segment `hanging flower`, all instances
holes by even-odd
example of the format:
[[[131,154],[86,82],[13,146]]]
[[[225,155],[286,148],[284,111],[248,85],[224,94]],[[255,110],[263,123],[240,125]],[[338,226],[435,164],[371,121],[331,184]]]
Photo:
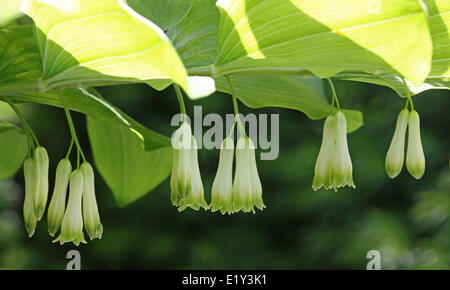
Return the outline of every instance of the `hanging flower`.
[[[66,202],[67,189],[69,182],[72,169],[71,162],[67,159],[62,159],[58,164],[56,172],[55,183],[53,193],[48,210],[47,219],[48,217],[48,230],[50,235],[53,237],[58,230],[64,217]]]
[[[408,131],[408,144],[406,160],[406,165],[409,172],[414,178],[419,179],[422,177],[425,171],[425,158],[422,146],[420,132],[420,119],[418,113],[414,110],[412,110],[409,116]]]
[[[219,162],[217,173],[213,183],[211,195],[212,195],[211,208],[212,212],[219,210],[223,214],[227,213],[232,214],[232,176],[234,153],[234,144],[232,138],[229,137],[223,140],[221,147]]]
[[[80,169],[83,174],[84,179],[83,200],[83,211],[84,225],[87,232],[91,240],[95,238],[101,239],[103,231],[103,227],[101,223],[96,200],[95,191],[94,172],[92,167],[87,161],[81,165]]]
[[[184,122],[174,134],[172,138],[173,156],[173,160],[172,173],[170,182],[171,188],[171,200],[173,205],[179,207],[178,210],[181,211],[189,207],[197,210],[201,207],[207,210],[208,206],[204,198],[204,192],[198,163],[197,148],[197,143],[192,133],[191,128],[187,122]]]
[[[403,166],[404,160],[404,152],[406,132],[408,125],[409,114],[409,110],[405,108],[399,114],[397,120],[396,126],[392,140],[388,151],[386,157],[385,164],[385,168],[387,175],[391,178],[395,178],[401,171]]]
[[[46,149],[43,147],[37,147],[35,151],[35,159],[38,167],[39,175],[39,189],[34,196],[34,208],[36,217],[38,221],[40,221],[45,211],[48,195],[48,178],[49,162],[49,158]]]
[[[352,176],[352,163],[348,149],[347,138],[347,122],[344,114],[339,110],[335,115],[331,115],[325,120],[322,143],[315,167],[315,174],[313,182],[313,190],[315,191],[323,187],[327,190],[332,188],[336,191],[338,188],[346,186],[355,187]]]
[[[347,123],[345,115],[339,110],[336,114],[336,145],[333,163],[334,189],[342,187],[347,186],[355,188],[352,176],[352,163],[348,148],[347,137]]]
[[[25,190],[25,196],[23,208],[23,211],[25,226],[29,237],[32,237],[35,231],[37,220],[34,209],[34,196],[39,188],[39,177],[37,168],[35,160],[31,158],[25,160],[23,168],[24,168]]]
[[[315,191],[321,188],[322,186],[326,189],[331,189],[334,183],[333,174],[333,158],[335,151],[336,129],[336,117],[333,115],[331,115],[326,118],[324,125],[322,143],[315,167],[315,173],[313,181],[313,190]]]
[[[265,206],[262,199],[262,188],[258,173],[257,171],[255,155],[255,146],[249,137],[242,137],[237,141],[236,152],[236,169],[235,176],[232,188],[232,198],[233,212],[237,212],[241,211],[246,212],[255,212],[254,207],[255,206],[262,211]]]
[[[58,238],[53,241],[55,242],[59,241],[61,245],[67,242],[72,242],[77,246],[81,243],[86,243],[84,239],[83,228],[82,203],[82,197],[84,186],[84,181],[83,174],[80,170],[76,170],[72,172],[70,179],[69,198],[65,214],[64,215],[61,227],[61,232]]]

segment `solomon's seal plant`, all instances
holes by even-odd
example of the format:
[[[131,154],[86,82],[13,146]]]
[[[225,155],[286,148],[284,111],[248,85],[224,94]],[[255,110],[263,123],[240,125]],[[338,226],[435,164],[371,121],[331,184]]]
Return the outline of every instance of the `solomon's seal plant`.
[[[227,214],[264,210],[263,188],[257,167],[256,153],[260,144],[248,136],[238,111],[238,100],[252,108],[273,107],[292,109],[303,113],[312,120],[324,120],[322,141],[314,169],[313,190],[354,187],[353,164],[347,142],[348,135],[363,125],[362,112],[341,108],[332,80],[360,81],[388,87],[407,100],[405,108],[400,112],[385,160],[387,177],[394,178],[400,174],[404,164],[414,178],[421,179],[425,172],[425,158],[421,141],[419,116],[413,105],[412,97],[427,89],[449,89],[450,45],[449,34],[450,19],[444,16],[450,11],[444,0],[381,1],[379,13],[374,14],[367,10],[367,0],[308,1],[278,0],[251,1],[243,0],[181,0],[185,5],[172,6],[174,1],[148,1],[147,5],[137,5],[135,1],[111,0],[64,0],[54,1],[24,0],[20,11],[1,11],[0,24],[0,99],[8,103],[16,113],[23,128],[1,121],[0,132],[13,131],[23,141],[18,145],[7,139],[16,161],[6,165],[2,176],[11,176],[23,166],[25,184],[23,210],[25,229],[30,238],[35,233],[36,225],[45,215],[48,200],[47,220],[48,232],[60,242],[85,243],[84,230],[91,239],[102,238],[103,230],[95,190],[94,167],[110,187],[119,206],[125,206],[137,200],[170,176],[170,201],[180,211],[200,208]],[[147,128],[104,99],[93,87],[119,85],[126,83],[143,83],[160,91],[172,86],[180,106],[181,120],[171,139]],[[201,141],[195,137],[186,112],[183,92],[192,100],[209,96],[216,90],[231,95],[235,117],[232,129],[221,142],[216,175],[211,188],[204,188],[198,155],[202,154]],[[19,109],[24,101],[63,108],[72,138],[65,156],[54,156],[42,145]],[[85,156],[75,130],[70,111],[77,111],[87,116],[88,132],[95,164]],[[54,160],[61,160],[57,165],[54,183],[48,183]],[[327,101],[324,86],[326,78],[332,90],[332,102]],[[26,21],[10,21],[21,12]],[[116,162],[119,155],[129,167]],[[165,11],[166,19],[162,19],[157,11]],[[49,197],[49,186],[54,189]]]

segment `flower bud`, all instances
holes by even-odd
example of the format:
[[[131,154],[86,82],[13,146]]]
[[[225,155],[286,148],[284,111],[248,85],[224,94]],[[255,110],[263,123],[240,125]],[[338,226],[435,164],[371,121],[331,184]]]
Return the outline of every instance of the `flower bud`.
[[[219,160],[219,163],[217,173],[213,183],[211,196],[212,194],[211,208],[212,212],[219,210],[223,214],[228,213],[232,213],[232,176],[234,153],[234,144],[232,138],[226,138],[222,143]]]
[[[406,160],[406,165],[409,172],[414,178],[419,179],[422,177],[425,171],[425,158],[422,146],[420,132],[420,119],[418,113],[414,110],[412,110],[409,116],[408,131],[408,144]]]
[[[53,237],[59,228],[63,219],[65,211],[67,190],[72,169],[71,162],[67,159],[62,159],[58,164],[56,171],[55,184],[52,197],[49,205],[47,217],[48,219],[48,230],[50,235]]]
[[[339,110],[336,114],[336,144],[335,153],[333,161],[334,189],[345,186],[355,187],[352,176],[352,163],[349,152],[348,148],[347,139],[347,123],[345,115]]]
[[[91,240],[95,238],[101,239],[103,231],[103,227],[101,223],[96,200],[95,191],[94,172],[92,167],[89,163],[85,162],[81,166],[80,168],[83,174],[84,179],[83,200],[83,211],[84,225],[87,232]]]
[[[31,158],[25,159],[24,166],[25,192],[25,196],[23,208],[23,211],[25,226],[29,237],[32,237],[35,231],[36,226],[37,222],[37,219],[35,215],[33,203],[34,201],[34,197],[35,193],[39,186],[39,179],[37,175],[38,172],[35,166],[35,161]]]
[[[38,221],[41,219],[45,211],[48,195],[48,178],[49,162],[49,158],[46,149],[43,147],[37,147],[35,151],[35,159],[38,166],[39,174],[39,189],[36,193],[34,197],[34,207],[36,216]]]
[[[316,162],[315,169],[315,173],[313,181],[313,190],[316,191],[323,186],[326,190],[332,188],[333,184],[333,157],[335,153],[336,127],[336,116],[331,115],[326,118],[324,125],[322,142],[318,157]]]
[[[401,171],[403,166],[404,160],[404,153],[406,130],[408,125],[409,113],[408,109],[405,108],[399,113],[393,138],[386,156],[385,164],[385,168],[387,175],[391,178],[395,178]]]
[[[72,242],[77,246],[81,243],[86,243],[84,239],[83,228],[82,205],[82,196],[84,188],[84,180],[82,172],[80,170],[76,170],[72,172],[70,179],[69,194],[69,199],[67,205],[66,211],[64,215],[61,227],[61,231],[59,237],[53,241],[55,242],[59,241],[61,245],[67,242]]]

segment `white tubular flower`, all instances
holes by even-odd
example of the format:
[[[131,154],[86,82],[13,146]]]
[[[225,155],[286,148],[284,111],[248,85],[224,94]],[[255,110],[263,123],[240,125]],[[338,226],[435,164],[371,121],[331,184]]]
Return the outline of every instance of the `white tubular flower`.
[[[391,178],[395,178],[401,171],[403,166],[404,160],[404,151],[405,143],[406,131],[408,124],[409,114],[409,110],[405,108],[399,114],[397,120],[395,131],[388,151],[386,156],[385,163],[385,170],[387,174]]]
[[[34,209],[34,196],[39,187],[39,180],[38,171],[35,163],[32,158],[25,159],[24,166],[25,192],[25,196],[23,208],[23,211],[25,226],[29,237],[32,237],[35,231],[37,220]]]
[[[66,203],[67,189],[72,169],[71,162],[67,159],[62,159],[58,164],[56,171],[55,184],[52,197],[49,205],[47,219],[48,217],[48,230],[50,235],[53,237],[58,230],[60,226],[64,216]]]
[[[341,187],[348,186],[355,188],[352,176],[352,163],[348,148],[347,137],[347,123],[345,115],[340,110],[336,114],[336,145],[334,158],[333,163],[334,187],[336,189]]]
[[[70,179],[69,195],[69,199],[67,204],[67,208],[62,222],[60,236],[53,241],[55,242],[59,241],[61,245],[68,242],[73,242],[77,246],[81,243],[86,243],[84,239],[83,228],[82,203],[82,196],[84,188],[84,181],[83,174],[80,170],[76,170],[72,172]]]
[[[35,151],[35,159],[38,166],[40,183],[39,186],[40,187],[34,197],[34,207],[36,216],[38,221],[40,221],[45,211],[48,195],[48,178],[49,162],[49,158],[46,149],[43,147],[37,147]]]
[[[420,132],[420,119],[418,113],[414,110],[412,110],[409,116],[408,135],[408,144],[406,160],[406,165],[409,172],[414,178],[419,179],[422,177],[425,171],[425,158],[422,146]]]
[[[252,141],[247,137],[242,137],[237,141],[236,152],[236,170],[232,190],[232,196],[233,212],[243,211],[244,212],[255,212],[254,207],[255,206],[261,210],[265,207],[262,198],[262,189],[256,167],[255,152],[255,147]]]
[[[234,149],[234,144],[232,138],[227,138],[223,140],[221,148],[219,161],[217,173],[213,183],[211,195],[211,208],[212,212],[219,210],[223,214],[227,213],[230,214],[232,213],[232,173],[233,169]]]
[[[87,233],[92,241],[95,237],[101,239],[103,232],[103,227],[101,223],[96,200],[95,191],[95,187],[94,172],[92,166],[86,162],[81,165],[80,169],[83,174],[84,180],[83,199],[82,197],[83,205],[83,211],[84,225]]]
[[[315,169],[315,173],[312,187],[315,192],[323,186],[326,189],[331,189],[334,183],[333,176],[333,157],[335,153],[336,133],[336,116],[331,115],[326,118],[324,125],[322,142],[319,154],[316,162]]]
[[[198,163],[197,150],[197,143],[192,133],[191,128],[187,122],[184,122],[180,128],[175,132],[172,138],[173,156],[173,160],[172,173],[170,182],[171,188],[171,200],[173,205],[179,207],[179,212],[189,207],[198,210],[201,206],[207,210],[208,206],[204,198],[204,192]]]

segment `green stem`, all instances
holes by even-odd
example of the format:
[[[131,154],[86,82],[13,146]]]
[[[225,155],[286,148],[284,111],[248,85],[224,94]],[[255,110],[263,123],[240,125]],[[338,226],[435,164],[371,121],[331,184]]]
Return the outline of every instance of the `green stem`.
[[[183,96],[180,87],[176,84],[174,84],[174,86],[177,97],[179,103],[180,111],[182,114],[186,115],[186,109]]]
[[[331,79],[332,78],[327,78],[329,84],[332,92],[333,96],[332,106],[334,106],[334,102],[336,102],[337,108],[339,110],[340,110],[340,106],[339,101],[337,97],[337,96],[334,85]]]
[[[77,148],[82,157],[84,162],[86,162],[86,159],[84,154],[82,150],[78,139],[77,136],[73,121],[71,117],[70,113],[65,103],[62,95],[58,89],[55,89],[61,100],[65,113],[68,123],[71,134],[72,137],[75,142]]]
[[[27,133],[34,141],[39,148],[40,145],[36,136],[26,120],[24,118],[20,111],[17,107],[11,100],[10,98],[6,97],[5,98],[5,99],[10,106],[15,112],[21,121],[21,122]]]
[[[68,159],[72,150],[74,143],[74,138],[72,138],[71,141],[68,151],[66,155],[65,159]]]
[[[233,106],[235,115],[235,122],[237,122],[239,127],[241,137],[245,136],[245,130],[243,125],[240,119],[240,115],[239,112],[237,99],[235,93],[234,87],[230,79],[226,74],[225,77],[226,78],[231,90],[231,94],[233,102]]]
[[[414,110],[414,107],[412,99],[409,88],[404,78],[402,78],[403,83],[407,94],[407,102],[405,108],[407,108],[408,104],[408,100],[411,106],[411,110],[415,111]]]

